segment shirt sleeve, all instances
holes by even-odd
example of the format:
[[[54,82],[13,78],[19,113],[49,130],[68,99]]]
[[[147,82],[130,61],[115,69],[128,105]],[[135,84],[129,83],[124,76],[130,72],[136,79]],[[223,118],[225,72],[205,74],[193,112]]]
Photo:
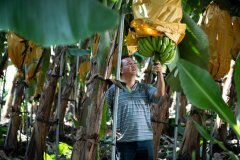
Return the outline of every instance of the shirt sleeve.
[[[147,84],[147,88],[148,92],[149,96],[148,94],[149,98],[149,102],[151,103],[158,104],[160,101],[162,97],[160,96],[161,97],[157,97],[156,98],[155,93],[157,89],[157,88],[149,84]]]

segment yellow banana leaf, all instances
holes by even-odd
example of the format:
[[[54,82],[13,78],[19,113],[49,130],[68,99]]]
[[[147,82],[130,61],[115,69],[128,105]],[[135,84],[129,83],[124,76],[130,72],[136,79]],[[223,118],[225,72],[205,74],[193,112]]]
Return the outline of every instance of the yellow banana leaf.
[[[185,35],[186,25],[181,23],[180,22],[182,18],[182,13],[181,0],[134,0],[132,6],[133,11],[134,19],[131,23],[131,27],[135,28],[135,33],[133,33],[129,32],[130,36],[134,35],[136,37],[135,40],[137,42],[136,38],[140,37],[155,36],[162,36],[166,35],[176,43],[176,45],[180,43],[184,37]],[[129,38],[127,41],[128,49],[132,53],[136,51],[136,47],[135,49],[134,46],[129,43]]]
[[[37,65],[41,56],[42,56],[43,50],[42,48],[33,43],[34,42],[29,41],[28,44],[29,42],[28,48],[29,46],[27,54],[28,58],[27,67],[26,79],[27,81],[34,76],[35,75],[33,75],[36,69],[37,69]]]
[[[26,47],[25,44],[24,39],[21,38],[14,34],[15,33],[10,32],[7,34],[8,50],[8,55],[12,62],[16,68],[21,69],[22,65],[21,67],[23,60],[23,53]]]
[[[11,32],[10,31],[7,35],[8,47],[8,55],[12,62],[15,66],[17,68],[20,70],[24,67],[23,65],[27,64],[26,80],[28,81],[33,75],[34,73],[40,57],[41,57],[43,50],[43,49],[32,42],[31,41],[27,41],[23,39],[15,34]],[[24,59],[24,54],[26,54],[25,58]]]
[[[93,48],[93,52],[92,53],[93,57],[96,57],[98,49],[100,37],[100,34],[98,33],[94,35],[94,39]]]
[[[89,72],[90,68],[90,61],[83,61],[85,62],[80,62],[79,69],[79,76],[80,82],[85,82],[87,73]]]
[[[230,14],[225,10],[221,10],[217,4],[213,3],[211,3],[207,8],[204,14],[204,16],[201,25],[202,28],[208,36],[209,41],[210,53],[210,57],[209,64],[208,68],[210,73],[215,80],[217,80],[224,77],[225,74],[229,72],[230,66],[230,62],[232,57],[231,53],[231,49],[233,45],[233,33]]]

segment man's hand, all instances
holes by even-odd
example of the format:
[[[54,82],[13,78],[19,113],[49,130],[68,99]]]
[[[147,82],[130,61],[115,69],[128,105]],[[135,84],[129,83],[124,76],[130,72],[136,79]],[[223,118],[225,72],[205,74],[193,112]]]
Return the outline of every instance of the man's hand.
[[[158,75],[162,73],[162,67],[160,62],[158,61],[159,62],[155,62],[153,68],[153,72],[158,74]]]

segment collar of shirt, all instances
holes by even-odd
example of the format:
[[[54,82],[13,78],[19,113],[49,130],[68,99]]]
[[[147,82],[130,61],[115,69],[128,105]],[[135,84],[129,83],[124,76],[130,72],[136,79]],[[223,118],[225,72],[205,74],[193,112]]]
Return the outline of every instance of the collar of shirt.
[[[130,92],[134,91],[136,88],[139,82],[140,81],[136,80],[134,86],[133,84],[132,88],[129,88],[126,84],[125,82],[121,82],[123,86],[124,85],[125,86],[124,90],[126,90]]]

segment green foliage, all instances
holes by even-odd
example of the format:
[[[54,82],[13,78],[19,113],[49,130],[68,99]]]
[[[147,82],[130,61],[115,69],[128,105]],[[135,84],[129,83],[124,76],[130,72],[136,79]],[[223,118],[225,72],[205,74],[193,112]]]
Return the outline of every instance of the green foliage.
[[[0,136],[1,134],[0,139],[0,145],[3,146],[5,141],[5,137],[7,133],[7,129],[8,131],[7,126],[3,126],[1,123],[0,128]]]
[[[52,160],[56,157],[55,156],[54,154],[49,155],[49,154],[44,152],[44,160]]]
[[[72,149],[72,147],[65,143],[61,142],[59,144],[59,155],[58,160],[60,157],[64,157],[64,159],[69,160],[71,159]],[[51,160],[55,159],[55,153],[48,153],[44,152],[44,160]]]
[[[206,109],[214,111],[224,120],[228,122],[235,132],[238,137],[240,137],[240,129],[236,124],[233,114],[230,109],[230,107],[226,104],[222,98],[220,90],[215,82],[207,71],[185,60],[181,59],[180,59],[178,63],[179,74],[180,78],[181,85],[185,94],[190,102],[195,106],[201,109]]]
[[[66,158],[71,158],[72,148],[72,147],[65,143],[61,142],[59,144],[59,154],[62,155],[66,155]]]
[[[220,141],[216,139],[210,135],[209,134],[204,128],[204,127],[198,124],[197,122],[193,121],[195,127],[201,135],[203,137],[207,140],[211,140],[214,144],[218,144],[218,146],[230,156],[232,160],[239,160],[237,156],[238,155],[236,155],[232,152],[227,149],[224,145],[223,142]]]
[[[7,31],[9,30],[14,32],[28,40],[31,40],[37,44],[43,46],[70,44],[76,43],[78,40],[91,35],[97,32],[102,32],[116,25],[118,19],[117,14],[113,11],[103,6],[102,4],[95,0],[83,0],[61,1],[52,1],[46,0],[36,1],[32,2],[31,0],[20,1],[16,1],[2,0],[0,3],[0,29]]]

